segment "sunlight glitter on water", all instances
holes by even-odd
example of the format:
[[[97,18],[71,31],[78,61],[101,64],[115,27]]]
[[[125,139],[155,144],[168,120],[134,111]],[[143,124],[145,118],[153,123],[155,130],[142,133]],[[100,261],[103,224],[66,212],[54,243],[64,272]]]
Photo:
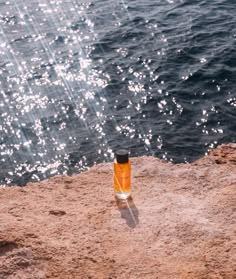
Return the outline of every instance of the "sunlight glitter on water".
[[[210,53],[201,49],[192,31],[194,17],[199,16],[195,5],[180,17],[173,12],[173,8],[182,9],[177,1],[165,1],[154,9],[153,3],[138,1],[108,1],[105,5],[99,1],[53,1],[46,0],[34,3],[26,1],[10,1],[1,4],[0,17],[0,110],[1,114],[0,125],[0,149],[2,169],[6,169],[7,177],[0,182],[4,184],[18,183],[23,185],[25,181],[43,179],[54,174],[81,171],[98,162],[113,160],[112,149],[122,144],[132,149],[134,155],[149,154],[172,161],[180,155],[183,162],[187,160],[181,149],[185,146],[181,141],[184,136],[187,147],[191,136],[191,129],[195,129],[195,135],[187,151],[190,158],[197,137],[201,138],[207,150],[213,148],[223,136],[225,129],[220,121],[215,120],[220,111],[218,101],[225,92],[224,86],[228,82],[216,80],[206,83],[206,88],[197,88],[198,81],[204,79],[201,75],[201,70],[212,62],[214,47]],[[236,106],[235,96],[232,92],[224,101],[231,109]],[[204,98],[214,93],[216,97],[216,105],[211,102],[207,103]],[[200,53],[187,53],[191,47],[195,47],[200,49]],[[193,46],[187,45],[190,38]],[[194,81],[199,74],[199,80]],[[145,6],[147,11],[143,13]],[[173,22],[175,15],[177,20]]]
[[[31,18],[29,9],[21,3],[17,2],[12,3],[15,8],[16,17],[27,20],[20,25],[25,25],[25,30],[20,31],[32,34],[28,38],[24,35],[12,41],[11,36],[2,29],[1,35],[5,41],[1,46],[5,50],[1,52],[7,62],[7,87],[1,83],[1,92],[4,101],[1,105],[2,110],[7,112],[2,113],[2,122],[0,128],[2,132],[11,134],[16,136],[11,143],[1,144],[1,161],[3,162],[11,160],[10,156],[14,154],[14,150],[27,151],[26,162],[18,165],[13,172],[7,172],[11,176],[16,175],[21,176],[25,173],[37,172],[54,174],[58,173],[58,168],[62,163],[60,159],[66,160],[69,151],[66,143],[63,139],[67,134],[67,123],[62,121],[62,114],[66,119],[71,103],[77,115],[85,124],[84,133],[89,134],[89,129],[94,127],[100,135],[105,135],[100,122],[103,117],[99,102],[89,104],[96,112],[98,122],[86,129],[86,113],[89,101],[94,99],[97,88],[102,89],[107,85],[108,75],[102,80],[100,73],[91,69],[91,59],[88,58],[92,49],[91,44],[95,39],[93,29],[93,24],[88,18],[83,21],[83,31],[74,26],[68,18],[68,14],[64,14],[60,6],[63,1],[46,1],[33,8],[44,16],[40,18]],[[30,55],[31,65],[22,60],[24,56],[18,49],[12,46],[18,41],[27,45],[31,43]],[[74,15],[78,12],[84,14],[89,3],[79,6],[73,2],[70,8],[74,10]],[[53,40],[46,22],[53,21],[53,30],[67,34],[57,36]],[[18,25],[15,17],[5,16],[5,24]],[[76,163],[78,167],[84,169],[86,165],[86,157]],[[50,121],[50,124],[61,122],[57,131],[46,124]],[[28,134],[34,131],[35,135],[34,140],[28,140]],[[76,144],[77,136],[69,137],[72,143]],[[78,69],[69,69],[77,63],[75,59],[79,60]],[[60,22],[64,19],[68,27],[63,27]],[[79,89],[80,95],[75,95],[75,86]],[[63,51],[56,46],[63,42]],[[62,98],[62,105],[58,101],[59,93]],[[6,90],[11,90],[9,98],[6,94]],[[32,179],[40,180],[35,173]],[[10,183],[11,179],[7,177],[6,184]],[[55,16],[60,11],[61,18]],[[65,174],[68,167],[63,166]],[[17,28],[11,32],[18,33]],[[106,99],[102,98],[101,102],[105,103]],[[51,7],[56,4],[56,8]],[[18,154],[24,158],[23,154]]]

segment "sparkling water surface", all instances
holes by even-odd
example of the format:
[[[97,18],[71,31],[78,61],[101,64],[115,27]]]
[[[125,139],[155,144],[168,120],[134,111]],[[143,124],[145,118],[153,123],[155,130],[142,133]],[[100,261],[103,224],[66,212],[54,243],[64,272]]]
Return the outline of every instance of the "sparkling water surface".
[[[220,143],[235,142],[236,120],[236,2],[227,0],[198,1],[182,0],[108,0],[32,1],[26,0],[4,1],[0,0],[0,182],[2,186],[15,184],[24,185],[29,181],[38,181],[57,174],[70,174],[79,172],[97,163],[111,161],[113,157],[113,150],[121,146],[129,149],[132,156],[151,155],[174,162],[191,162],[202,156]]]

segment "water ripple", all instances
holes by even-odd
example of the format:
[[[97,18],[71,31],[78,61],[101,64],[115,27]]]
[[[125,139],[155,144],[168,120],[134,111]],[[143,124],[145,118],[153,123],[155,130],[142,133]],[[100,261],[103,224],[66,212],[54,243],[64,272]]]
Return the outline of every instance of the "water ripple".
[[[0,179],[0,185],[24,185],[29,181],[37,181],[58,174],[70,174],[82,171],[95,163],[113,160],[113,150],[120,146],[130,149],[133,156],[147,154],[175,162],[187,162],[195,160],[220,143],[235,141],[236,97],[235,93],[236,41],[235,4],[229,0],[197,1],[192,2],[183,0],[162,0],[158,5],[152,1],[133,0],[107,1],[98,0],[78,1],[47,0],[36,2],[11,0],[6,2],[0,1]]]

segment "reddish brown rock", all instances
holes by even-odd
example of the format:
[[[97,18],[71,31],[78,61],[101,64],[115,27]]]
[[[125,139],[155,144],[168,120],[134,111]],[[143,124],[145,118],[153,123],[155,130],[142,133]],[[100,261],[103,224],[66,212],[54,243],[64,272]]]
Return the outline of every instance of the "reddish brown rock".
[[[132,158],[133,201],[129,200],[128,207],[124,204],[117,205],[113,197],[112,180],[112,163],[100,164],[81,174],[70,177],[57,177],[38,183],[29,183],[25,188],[15,187],[0,189],[0,279],[82,278],[127,279],[147,278],[174,279],[232,279],[236,278],[236,225],[235,221],[236,195],[236,144],[221,146],[211,152],[211,154],[191,164],[182,164],[176,165],[151,157]]]

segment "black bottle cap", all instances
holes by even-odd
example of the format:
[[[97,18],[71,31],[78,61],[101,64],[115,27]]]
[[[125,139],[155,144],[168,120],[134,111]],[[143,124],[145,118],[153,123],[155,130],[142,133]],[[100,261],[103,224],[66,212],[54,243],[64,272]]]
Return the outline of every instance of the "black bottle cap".
[[[115,152],[115,156],[118,164],[119,163],[128,163],[129,159],[129,155],[128,150],[124,149],[120,149],[116,151]]]

